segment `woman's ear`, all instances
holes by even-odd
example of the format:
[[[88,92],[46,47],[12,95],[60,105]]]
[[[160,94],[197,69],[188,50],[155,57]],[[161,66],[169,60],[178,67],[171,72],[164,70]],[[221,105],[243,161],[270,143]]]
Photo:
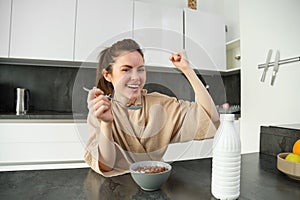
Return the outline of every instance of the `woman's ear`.
[[[102,72],[102,74],[106,81],[111,82],[111,74],[109,73],[108,72],[106,69],[103,69]]]

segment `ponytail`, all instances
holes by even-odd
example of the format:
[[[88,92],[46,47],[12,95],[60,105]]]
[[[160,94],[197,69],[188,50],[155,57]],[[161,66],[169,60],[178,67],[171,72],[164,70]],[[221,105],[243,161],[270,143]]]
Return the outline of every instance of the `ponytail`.
[[[112,83],[108,81],[103,77],[102,72],[104,69],[109,73],[111,74],[112,72],[112,68],[111,64],[108,59],[109,57],[107,55],[110,48],[107,48],[102,51],[101,52],[99,56],[99,61],[97,67],[96,82],[97,88],[100,88],[104,93],[104,95],[109,95],[113,93],[113,88],[114,90]]]

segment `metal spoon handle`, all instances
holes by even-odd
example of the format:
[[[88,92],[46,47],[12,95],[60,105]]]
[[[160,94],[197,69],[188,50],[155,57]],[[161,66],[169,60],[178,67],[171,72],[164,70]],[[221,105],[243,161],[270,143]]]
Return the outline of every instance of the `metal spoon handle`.
[[[89,89],[85,87],[83,87],[83,90],[87,91],[85,92],[90,92],[91,89]]]
[[[141,109],[142,107],[143,106],[129,105],[125,105],[121,102],[109,96],[105,95],[104,97],[105,97],[120,104],[122,106],[128,109],[135,110]],[[90,92],[91,89],[90,89],[83,87],[83,91],[84,90],[88,92]]]
[[[125,107],[127,108],[129,107],[125,105],[121,102],[109,96],[105,95],[105,97],[111,100],[116,102]]]
[[[121,102],[109,96],[104,96],[107,98],[118,103],[122,106],[128,109],[133,110],[137,110],[142,108],[142,106],[136,105],[125,105]]]

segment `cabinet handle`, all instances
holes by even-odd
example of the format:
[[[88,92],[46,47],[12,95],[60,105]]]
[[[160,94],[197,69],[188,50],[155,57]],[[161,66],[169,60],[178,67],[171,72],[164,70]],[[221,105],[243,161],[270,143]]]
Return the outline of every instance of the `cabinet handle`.
[[[240,60],[241,58],[241,56],[240,55],[236,55],[234,58],[237,60]]]

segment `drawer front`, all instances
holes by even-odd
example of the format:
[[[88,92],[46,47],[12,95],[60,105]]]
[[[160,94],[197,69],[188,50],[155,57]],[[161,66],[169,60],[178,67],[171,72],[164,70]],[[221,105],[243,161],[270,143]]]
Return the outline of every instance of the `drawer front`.
[[[86,133],[88,135],[86,124],[81,124],[79,128],[76,124],[70,123],[0,123],[0,165],[6,165],[10,163],[25,163],[56,162],[60,162],[83,161],[83,156],[85,144],[82,142],[83,140],[79,134],[79,130]],[[85,133],[80,134],[84,135]]]

